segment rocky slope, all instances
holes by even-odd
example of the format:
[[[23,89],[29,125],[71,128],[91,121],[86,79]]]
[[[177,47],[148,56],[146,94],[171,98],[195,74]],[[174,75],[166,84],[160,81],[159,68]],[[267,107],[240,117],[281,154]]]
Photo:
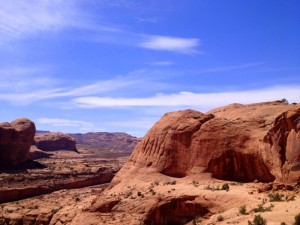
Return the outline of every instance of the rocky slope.
[[[0,124],[0,166],[11,167],[9,166],[14,166],[23,162],[27,159],[27,155],[30,149],[31,144],[33,140],[36,129],[34,123],[28,119],[24,118],[19,118],[21,119],[17,119],[10,123],[6,122]]]

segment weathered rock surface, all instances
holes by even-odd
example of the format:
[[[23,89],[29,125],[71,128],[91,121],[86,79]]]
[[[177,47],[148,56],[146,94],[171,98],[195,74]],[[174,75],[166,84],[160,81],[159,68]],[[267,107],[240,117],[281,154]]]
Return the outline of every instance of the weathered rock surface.
[[[71,136],[64,133],[58,132],[51,132],[47,133],[40,133],[35,135],[33,144],[39,149],[46,151],[64,150],[77,151],[76,146],[76,140],[72,137]]]
[[[36,129],[34,123],[28,119],[24,118],[19,118],[21,119],[17,119],[10,123],[5,122],[0,124],[0,166],[13,166],[26,161],[28,152],[33,141],[34,136]]]
[[[183,177],[190,174],[209,172],[216,178],[228,180],[243,181],[252,181],[256,179],[260,181],[266,181],[299,182],[300,178],[300,104],[285,104],[280,101],[271,102],[246,105],[234,104],[212,110],[204,114],[194,110],[185,110],[166,114],[151,128],[143,139],[136,147],[130,159],[118,174],[114,180],[122,179],[133,168],[150,168],[155,171],[172,177]]]

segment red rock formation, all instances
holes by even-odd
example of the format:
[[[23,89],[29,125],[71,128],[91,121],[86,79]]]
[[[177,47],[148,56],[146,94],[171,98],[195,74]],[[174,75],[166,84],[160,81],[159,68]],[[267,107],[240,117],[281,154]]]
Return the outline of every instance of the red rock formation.
[[[77,151],[76,148],[76,142],[74,138],[69,135],[63,133],[57,132],[51,132],[47,133],[40,133],[35,135],[34,140],[34,145],[39,149],[47,151],[60,150],[64,150]]]
[[[88,132],[90,133],[80,134],[68,134],[72,137],[76,139],[76,143],[83,146],[92,147],[96,149],[101,149],[114,150],[131,153],[140,139],[132,136],[128,134],[119,132]]]
[[[11,124],[6,122],[0,124],[0,166],[13,166],[23,162],[27,159],[27,155],[30,149],[34,136],[36,129],[34,123],[28,119],[24,118],[14,120]]]
[[[205,114],[192,110],[185,110],[166,114],[151,128],[143,139],[136,147],[129,161],[119,173],[115,181],[126,174],[130,167],[147,167],[169,176],[181,177],[194,173],[210,172],[215,178],[240,181],[252,181],[256,179],[262,181],[271,181],[275,180],[288,182],[293,181],[300,181],[300,137],[299,133],[300,109],[300,104],[287,104],[277,101],[272,102],[252,104],[248,105],[235,104],[215,109]]]

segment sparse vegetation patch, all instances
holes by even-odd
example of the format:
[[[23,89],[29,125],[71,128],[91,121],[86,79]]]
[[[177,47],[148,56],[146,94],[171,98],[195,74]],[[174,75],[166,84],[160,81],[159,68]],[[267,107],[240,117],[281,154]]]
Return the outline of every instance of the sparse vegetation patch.
[[[248,220],[248,225],[266,225],[267,223],[266,219],[265,219],[260,215],[255,215],[253,222],[249,221]]]
[[[259,212],[263,212],[272,211],[272,209],[274,206],[275,205],[271,205],[268,207],[264,207],[263,204],[259,204],[257,208],[253,208],[252,211],[256,213]]]
[[[218,184],[217,186],[212,185],[208,185],[204,188],[207,190],[215,191],[219,191],[224,190],[229,191],[230,188],[228,184],[226,183],[227,184],[223,184],[221,188]]]

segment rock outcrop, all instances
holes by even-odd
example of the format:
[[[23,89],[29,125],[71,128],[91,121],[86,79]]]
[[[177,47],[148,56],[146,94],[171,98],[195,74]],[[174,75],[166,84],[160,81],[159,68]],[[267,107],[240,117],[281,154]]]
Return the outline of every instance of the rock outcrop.
[[[6,122],[0,124],[0,165],[6,167],[14,166],[23,162],[26,161],[28,152],[33,141],[34,136],[36,129],[34,123],[28,119],[24,118],[19,118],[21,119],[17,119],[10,123]]]
[[[166,175],[176,177],[183,177],[190,174],[210,172],[213,177],[226,180],[249,181],[257,180],[261,181],[300,182],[300,104],[287,104],[279,101],[246,105],[238,104],[233,104],[203,113],[193,110],[184,110],[165,114],[148,132],[141,142],[136,147],[130,159],[113,181],[116,181],[134,168],[148,168]]]
[[[77,151],[76,146],[76,142],[74,138],[69,135],[59,132],[51,132],[47,133],[40,133],[35,135],[33,144],[39,149],[46,151],[65,150],[73,151]]]

